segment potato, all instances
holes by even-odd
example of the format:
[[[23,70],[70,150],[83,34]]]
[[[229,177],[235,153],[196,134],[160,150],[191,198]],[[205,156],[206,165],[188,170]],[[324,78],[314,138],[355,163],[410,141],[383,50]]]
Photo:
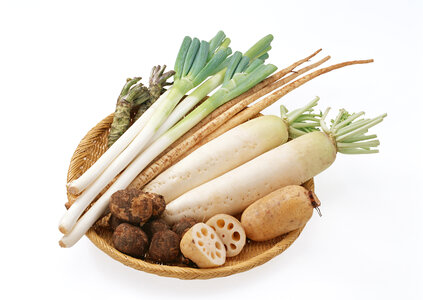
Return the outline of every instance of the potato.
[[[311,217],[313,212],[313,208],[319,206],[320,202],[313,192],[308,190],[301,186],[295,185],[290,185],[277,190],[269,194],[250,205],[243,213],[241,217],[241,223],[245,231],[248,238],[255,241],[266,241],[304,226]]]

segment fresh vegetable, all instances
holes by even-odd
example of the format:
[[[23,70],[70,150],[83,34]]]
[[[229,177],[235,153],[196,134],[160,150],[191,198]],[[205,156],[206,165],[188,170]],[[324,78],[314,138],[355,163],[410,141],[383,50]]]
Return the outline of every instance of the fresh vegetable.
[[[263,65],[263,61],[254,60],[250,65],[244,65],[242,69],[237,68],[231,80],[227,82],[214,94],[195,109],[187,116],[157,140],[134,160],[131,163],[112,185],[96,202],[91,208],[76,225],[72,233],[67,234],[62,240],[62,243],[71,246],[84,234],[101,215],[106,207],[111,194],[120,189],[126,188],[139,173],[157,156],[175,141],[204,118],[206,116],[219,106],[244,92],[258,83],[275,71],[276,67],[272,65]],[[72,228],[83,211],[99,192],[133,159],[133,154],[145,145],[152,136],[150,133],[153,133],[157,126],[149,129],[144,128],[143,131],[147,130],[148,134],[143,139],[143,134],[138,135],[135,139],[122,153],[77,200],[79,204],[76,209],[72,209],[75,204],[68,210],[68,214],[65,215],[59,227],[65,233]],[[231,59],[228,66],[228,70],[240,63],[235,59]],[[175,84],[171,87],[174,88],[177,81],[178,71],[175,75]],[[146,125],[155,124],[156,121],[150,121]],[[175,64],[175,70],[179,69]],[[261,49],[255,46],[253,48]],[[220,62],[215,67],[219,66]]]
[[[379,150],[371,148],[380,145],[375,135],[365,135],[369,128],[381,122],[386,114],[380,116],[373,119],[366,119],[356,120],[362,113],[354,114],[341,121],[346,112],[341,111],[329,129],[324,122],[329,110],[326,110],[320,121],[323,132],[314,132],[308,133],[265,153],[246,163],[212,180],[189,191],[168,204],[163,216],[167,222],[174,222],[183,217],[192,217],[198,220],[208,219],[216,214],[223,213],[233,215],[241,212],[255,201],[272,192],[287,185],[299,185],[327,169],[335,160],[337,151],[350,154],[375,153]]]
[[[130,189],[128,190],[122,190],[115,192],[112,196],[109,204],[109,208],[112,214],[119,219],[133,224],[142,225],[149,220],[152,215],[153,211],[153,204],[152,197],[149,196],[153,194],[142,193],[135,189]]]
[[[151,72],[148,89],[140,81],[141,77],[136,77],[132,79],[127,79],[127,82],[122,90],[117,102],[113,120],[108,137],[108,148],[112,145],[129,127],[136,120],[157,100],[164,90],[163,87],[170,84],[166,81],[176,72],[172,71],[164,72],[166,66],[161,67],[160,65],[158,66],[154,66]]]
[[[319,206],[320,202],[313,192],[308,190],[301,186],[295,185],[289,185],[275,191],[258,200],[245,209],[242,215],[241,220],[242,225],[248,238],[255,241],[264,241],[269,240],[281,235],[302,227],[306,224],[313,214],[313,209]]]
[[[131,121],[131,110],[133,103],[136,99],[140,102],[140,104],[148,100],[149,94],[148,89],[141,83],[139,83],[142,77],[136,77],[132,79],[128,79],[122,90],[120,95],[117,101],[116,108],[108,137],[108,148],[129,128]]]
[[[198,149],[185,158],[162,173],[145,187],[144,191],[156,193],[162,195],[167,203],[172,201],[184,193],[243,164],[244,163],[286,142],[290,134],[292,139],[297,136],[316,129],[319,123],[315,116],[309,113],[318,101],[318,97],[304,107],[291,112],[286,117],[282,119],[275,116],[263,116],[249,121],[236,127]]]
[[[150,244],[148,253],[150,258],[157,262],[164,263],[175,261],[178,257],[180,253],[180,239],[178,235],[174,232],[170,230],[165,230],[163,231],[159,231],[154,234]]]
[[[239,221],[232,216],[225,214],[218,214],[209,219],[206,223],[208,225],[217,233],[224,245],[226,250],[226,257],[232,257],[238,255],[242,250],[245,245],[246,241],[246,234],[243,227]]]
[[[134,257],[143,257],[148,249],[148,238],[144,231],[140,228],[136,226],[126,223],[121,223],[114,231],[112,238],[112,241],[115,248],[123,253],[130,255]]]
[[[209,226],[203,223],[197,223],[184,235],[180,243],[180,248],[183,255],[193,261],[198,267],[203,268],[217,267],[224,264],[226,259],[226,252],[222,242],[214,230]]]

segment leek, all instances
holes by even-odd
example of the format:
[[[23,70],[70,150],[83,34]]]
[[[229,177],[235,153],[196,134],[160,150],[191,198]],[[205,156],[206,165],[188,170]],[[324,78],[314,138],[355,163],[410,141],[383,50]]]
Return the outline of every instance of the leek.
[[[110,155],[112,158],[107,166],[107,161],[103,161],[101,166],[89,172],[86,176],[82,175],[83,179],[78,179],[71,183],[70,188],[78,192],[84,191],[76,200],[69,210],[64,215],[59,225],[59,230],[63,233],[68,233],[72,228],[85,209],[104,188],[142,151],[152,138],[159,127],[168,116],[180,100],[188,91],[202,83],[208,77],[216,73],[220,64],[230,55],[231,49],[227,47],[221,47],[224,40],[220,37],[225,34],[220,31],[213,40],[213,47],[216,47],[214,40],[218,39],[222,41],[216,51],[209,57],[210,47],[209,42],[204,41],[200,41],[196,38],[185,37],[180,48],[175,64],[175,80],[173,86],[156,101],[157,105],[155,110],[152,110],[146,123],[138,134],[125,149],[116,155],[117,151]]]

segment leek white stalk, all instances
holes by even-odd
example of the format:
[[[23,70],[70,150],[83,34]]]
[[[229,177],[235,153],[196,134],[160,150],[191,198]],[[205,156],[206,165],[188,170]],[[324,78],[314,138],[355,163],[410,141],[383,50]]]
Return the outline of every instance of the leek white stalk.
[[[180,100],[188,91],[202,83],[207,77],[216,73],[217,69],[231,52],[230,48],[222,48],[212,54],[210,61],[208,58],[211,50],[207,41],[200,41],[196,38],[192,39],[186,36],[180,48],[175,65],[175,81],[172,87],[155,102],[159,102],[156,109],[152,112],[148,121],[136,137],[105,169],[101,175],[96,178],[94,176],[89,179],[95,179],[75,201],[71,207],[62,218],[59,225],[59,230],[65,234],[69,233],[72,228],[85,209],[104,188],[147,146],[157,130],[169,115]],[[224,36],[223,32],[219,32],[212,41],[218,37]]]

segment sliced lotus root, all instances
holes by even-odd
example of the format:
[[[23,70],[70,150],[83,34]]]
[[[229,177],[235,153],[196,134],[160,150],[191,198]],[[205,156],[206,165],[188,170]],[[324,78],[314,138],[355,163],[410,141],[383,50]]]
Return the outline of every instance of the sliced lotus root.
[[[198,267],[203,268],[216,267],[224,264],[226,259],[226,251],[222,242],[215,231],[209,226],[204,223],[197,223],[186,232],[183,237],[180,244],[181,251],[183,255],[194,262]]]
[[[238,255],[241,251],[245,245],[246,241],[246,235],[244,230],[241,224],[237,219],[232,216],[225,214],[218,214],[208,220],[206,224],[213,228],[219,236],[223,243],[225,247],[226,251],[226,257],[232,257]]]

